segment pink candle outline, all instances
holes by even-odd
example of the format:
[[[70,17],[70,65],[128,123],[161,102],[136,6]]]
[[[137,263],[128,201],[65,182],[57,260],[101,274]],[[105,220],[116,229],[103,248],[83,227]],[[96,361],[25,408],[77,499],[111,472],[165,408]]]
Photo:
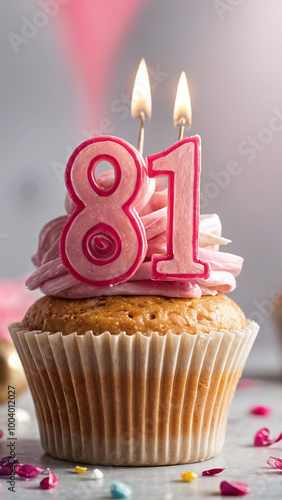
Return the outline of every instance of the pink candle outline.
[[[152,254],[152,267],[151,276],[152,280],[165,280],[182,281],[193,278],[197,278],[208,279],[210,275],[210,267],[209,263],[198,258],[199,232],[199,200],[200,172],[201,168],[200,159],[200,150],[201,142],[200,137],[198,135],[191,137],[182,139],[167,149],[155,154],[151,155],[146,158],[149,177],[168,177],[168,193],[167,236],[167,256]],[[200,273],[171,274],[167,273],[160,273],[157,269],[158,263],[162,261],[170,261],[174,259],[173,242],[173,232],[175,229],[173,224],[174,218],[174,200],[175,172],[166,169],[158,170],[153,170],[153,165],[155,161],[168,155],[183,145],[188,143],[194,143],[194,175],[193,198],[193,236],[192,240],[193,262],[203,266],[204,271]]]
[[[65,172],[65,183],[70,196],[76,206],[73,212],[69,217],[62,231],[60,242],[60,254],[62,262],[72,276],[81,282],[92,285],[103,287],[120,283],[126,281],[133,276],[142,263],[145,257],[147,249],[147,243],[145,229],[143,224],[133,204],[134,200],[138,199],[142,186],[142,182],[146,176],[142,173],[146,168],[144,160],[135,148],[125,141],[119,138],[112,136],[99,136],[85,141],[78,146],[73,152],[67,164]],[[71,176],[72,168],[76,158],[82,150],[92,144],[99,142],[106,142],[113,141],[125,148],[133,158],[137,172],[136,184],[132,194],[125,204],[121,207],[125,214],[129,219],[136,233],[138,242],[138,248],[136,258],[132,266],[124,274],[105,280],[94,280],[88,279],[78,273],[69,261],[67,254],[66,243],[66,238],[74,220],[77,216],[86,206],[77,194],[73,185]],[[117,182],[119,176],[117,170],[116,175],[116,179],[113,186],[117,189],[119,182]],[[93,167],[93,158],[88,167],[88,173]],[[105,194],[110,191],[104,191]],[[115,168],[115,164],[111,165]]]

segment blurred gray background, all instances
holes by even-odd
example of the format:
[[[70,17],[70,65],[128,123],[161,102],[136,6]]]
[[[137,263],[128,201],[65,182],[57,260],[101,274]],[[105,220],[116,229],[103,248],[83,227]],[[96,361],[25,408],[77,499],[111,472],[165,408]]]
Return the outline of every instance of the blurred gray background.
[[[223,223],[223,235],[233,240],[226,250],[243,256],[246,260],[233,297],[248,315],[261,323],[261,332],[248,362],[248,372],[266,372],[271,374],[282,365],[272,314],[276,293],[282,284],[282,238],[281,234],[282,192],[282,65],[281,60],[282,38],[282,0],[149,0],[141,11],[113,68],[102,116],[93,120],[93,130],[101,129],[102,117],[110,120],[110,133],[136,144],[139,125],[130,118],[125,96],[131,94],[135,73],[141,57],[145,57],[150,70],[153,87],[153,114],[151,122],[146,125],[144,154],[148,155],[169,147],[177,138],[177,131],[173,128],[172,115],[177,82],[181,71],[186,71],[189,82],[193,114],[192,135],[198,133],[202,139],[202,213],[218,213]],[[83,129],[89,129],[89,123],[83,123],[76,80],[59,42],[53,18],[15,52],[7,33],[21,33],[23,16],[29,19],[41,8],[36,0],[0,2],[1,50],[1,126],[0,241],[1,277],[14,277],[32,272],[31,256],[36,250],[38,234],[43,224],[64,212],[63,204],[64,198],[63,166],[74,147],[84,140]]]

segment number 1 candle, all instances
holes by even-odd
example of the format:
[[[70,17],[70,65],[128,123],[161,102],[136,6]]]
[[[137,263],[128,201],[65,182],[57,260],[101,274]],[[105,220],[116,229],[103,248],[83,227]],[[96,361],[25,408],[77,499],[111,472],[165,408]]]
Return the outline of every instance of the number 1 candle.
[[[205,279],[209,277],[210,269],[209,263],[198,259],[199,225],[199,215],[201,152],[200,136],[180,140],[166,151],[147,157],[149,175],[153,177],[162,176],[168,176],[168,203],[167,226],[167,256],[159,255],[152,255],[152,280],[185,280],[197,277]],[[180,125],[179,139],[183,137],[185,127],[190,128],[192,115],[190,98],[186,76],[183,71],[180,78],[176,96],[174,111],[174,125]]]
[[[167,256],[159,255],[152,255],[152,280],[185,280],[196,277],[209,278],[209,264],[198,259],[199,223],[199,196],[200,174],[200,137],[196,136],[179,141],[169,149],[158,154],[152,155],[147,158],[148,164],[148,171],[150,176],[168,176],[167,250]]]

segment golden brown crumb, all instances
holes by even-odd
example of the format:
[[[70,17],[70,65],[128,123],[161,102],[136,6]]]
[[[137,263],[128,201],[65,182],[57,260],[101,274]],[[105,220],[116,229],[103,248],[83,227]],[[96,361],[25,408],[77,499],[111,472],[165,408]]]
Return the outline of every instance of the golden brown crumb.
[[[23,321],[23,327],[29,330],[40,330],[54,333],[58,331],[66,335],[75,332],[82,335],[91,329],[96,336],[108,330],[112,335],[116,335],[123,331],[130,335],[140,332],[148,336],[154,331],[164,336],[170,330],[177,334],[184,332],[195,334],[199,332],[207,333],[224,329],[241,329],[245,327],[246,321],[245,315],[237,304],[225,295],[218,294],[214,296],[204,296],[200,298],[187,299],[183,298],[170,298],[159,296],[114,296],[72,300],[46,296],[39,299],[30,307]]]

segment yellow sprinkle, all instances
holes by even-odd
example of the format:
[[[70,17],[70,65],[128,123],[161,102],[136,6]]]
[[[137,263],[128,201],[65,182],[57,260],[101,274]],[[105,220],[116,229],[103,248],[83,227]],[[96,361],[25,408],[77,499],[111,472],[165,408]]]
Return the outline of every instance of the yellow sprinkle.
[[[190,482],[197,478],[197,474],[191,471],[187,471],[181,475],[181,478],[186,482]]]
[[[75,468],[75,472],[79,474],[84,473],[87,471],[87,467],[83,467],[77,466]]]

